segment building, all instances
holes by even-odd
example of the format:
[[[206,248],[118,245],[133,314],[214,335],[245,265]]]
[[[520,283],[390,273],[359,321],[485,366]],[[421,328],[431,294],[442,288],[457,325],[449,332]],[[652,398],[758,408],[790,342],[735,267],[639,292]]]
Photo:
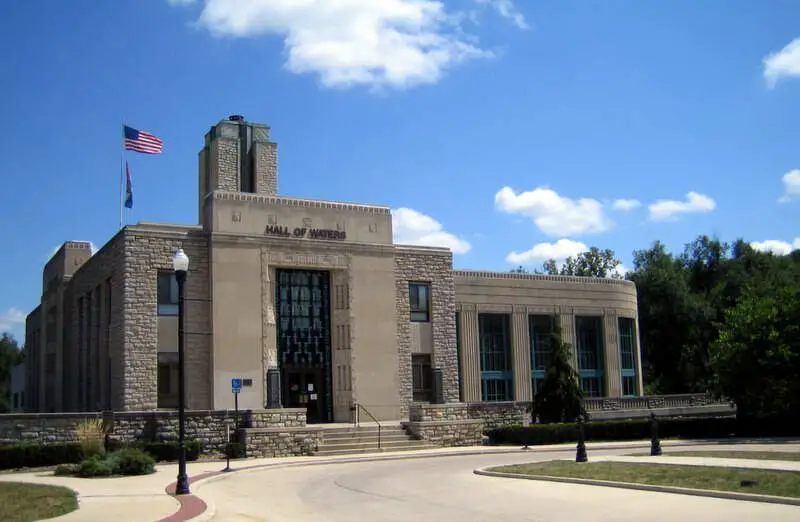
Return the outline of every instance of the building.
[[[309,423],[350,421],[355,401],[379,419],[404,419],[412,401],[456,402],[530,401],[543,376],[548,355],[547,334],[556,320],[575,349],[575,363],[588,396],[638,396],[642,390],[635,287],[630,281],[453,270],[452,253],[446,249],[393,244],[391,210],[385,207],[278,196],[277,144],[270,140],[270,128],[233,115],[210,128],[199,156],[198,225],[141,223],[124,227],[94,254],[87,242],[66,241],[44,267],[41,304],[29,314],[26,322],[28,410],[43,412],[112,410],[139,411],[177,407],[177,287],[172,269],[172,256],[181,247],[191,259],[186,286],[186,337],[187,407],[195,410],[234,408],[231,379],[241,377],[240,409],[306,407]]]

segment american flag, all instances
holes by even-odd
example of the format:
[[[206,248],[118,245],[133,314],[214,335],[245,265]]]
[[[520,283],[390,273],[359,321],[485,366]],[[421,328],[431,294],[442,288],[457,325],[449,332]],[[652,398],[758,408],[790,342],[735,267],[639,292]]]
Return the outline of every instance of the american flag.
[[[162,151],[162,140],[151,134],[124,125],[124,137],[125,149],[147,154],[160,154]]]

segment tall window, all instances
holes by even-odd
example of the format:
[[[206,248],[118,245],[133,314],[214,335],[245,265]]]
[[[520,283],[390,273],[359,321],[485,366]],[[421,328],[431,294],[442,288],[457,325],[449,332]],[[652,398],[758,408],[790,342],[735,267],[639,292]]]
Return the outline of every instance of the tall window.
[[[174,272],[162,272],[158,274],[157,290],[158,308],[158,315],[168,315],[166,316],[178,315],[178,287]]]
[[[635,344],[636,340],[634,319],[620,317],[618,321],[619,342],[622,385],[622,395],[628,397],[638,395],[637,390],[636,360],[635,353]]]
[[[530,347],[531,353],[532,382],[534,394],[540,391],[544,381],[550,361],[552,346],[552,334],[555,326],[556,316],[544,315],[529,315],[529,322]]]
[[[603,346],[603,338],[602,317],[596,316],[576,316],[576,325],[578,367],[581,386],[587,397],[600,397],[604,395]]]
[[[430,322],[430,285],[421,283],[409,283],[410,314],[410,320],[413,322]]]
[[[459,400],[463,402],[463,386],[462,375],[461,354],[462,350],[461,337],[460,312],[456,312],[455,316],[456,328],[456,350],[458,375],[459,391]]]
[[[412,372],[413,394],[413,401],[418,402],[430,402],[432,395],[432,382],[431,359],[430,354],[412,354]]]
[[[513,400],[512,383],[512,375],[510,355],[511,350],[510,341],[510,318],[508,314],[500,314],[487,313],[479,315],[479,331],[480,343],[482,400],[487,402],[496,401],[508,401]]]

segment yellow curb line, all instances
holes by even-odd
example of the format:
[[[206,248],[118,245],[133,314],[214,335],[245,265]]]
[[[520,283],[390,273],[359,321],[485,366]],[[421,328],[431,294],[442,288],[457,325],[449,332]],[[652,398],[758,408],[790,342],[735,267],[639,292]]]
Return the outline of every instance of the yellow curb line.
[[[602,486],[653,492],[680,494],[693,496],[745,501],[760,502],[764,503],[800,506],[800,498],[784,497],[714,490],[704,490],[671,486],[655,485],[576,478],[561,477],[541,475],[531,475],[490,471],[490,468],[479,468],[472,472],[477,475],[502,478],[521,479],[594,486]]]

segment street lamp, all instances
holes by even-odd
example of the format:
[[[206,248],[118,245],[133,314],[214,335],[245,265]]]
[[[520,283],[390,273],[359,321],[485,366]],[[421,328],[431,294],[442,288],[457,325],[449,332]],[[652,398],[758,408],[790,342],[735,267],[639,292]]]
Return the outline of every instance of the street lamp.
[[[179,445],[179,467],[175,492],[176,495],[190,494],[189,484],[186,469],[185,436],[185,417],[184,338],[184,325],[185,321],[184,304],[184,286],[189,265],[189,259],[182,248],[177,250],[173,259],[173,266],[178,288],[178,362],[179,366],[178,377]]]

